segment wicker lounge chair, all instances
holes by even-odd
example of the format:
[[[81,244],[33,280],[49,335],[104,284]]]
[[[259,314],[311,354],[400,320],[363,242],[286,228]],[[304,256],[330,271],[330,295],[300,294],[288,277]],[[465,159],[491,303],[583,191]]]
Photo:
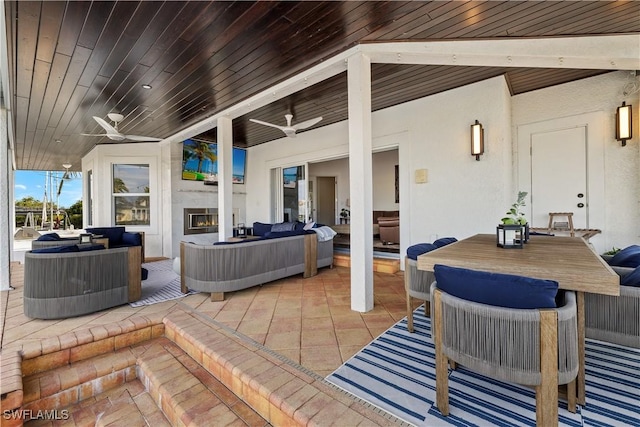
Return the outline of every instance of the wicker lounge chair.
[[[105,249],[64,253],[38,253],[31,251],[25,252],[24,285],[24,314],[29,318],[52,319],[74,317],[139,300],[141,293],[141,246],[127,248]]]

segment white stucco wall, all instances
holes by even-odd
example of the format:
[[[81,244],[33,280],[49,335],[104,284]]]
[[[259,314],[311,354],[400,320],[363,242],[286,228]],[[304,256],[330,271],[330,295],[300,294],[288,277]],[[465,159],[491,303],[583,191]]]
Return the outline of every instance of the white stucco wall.
[[[375,150],[398,146],[401,177],[400,207],[402,222],[401,230],[403,251],[409,245],[430,240],[435,236],[454,236],[461,238],[481,232],[493,233],[504,209],[512,203],[516,191],[511,184],[512,174],[510,97],[503,77],[499,77],[373,113],[373,146]],[[269,220],[270,211],[269,169],[276,167],[283,167],[347,156],[347,122],[342,122],[300,134],[295,140],[285,138],[249,149],[248,157],[247,202],[248,222]],[[470,153],[470,126],[477,118],[485,127],[485,153],[478,162]],[[425,184],[414,184],[413,179],[414,170],[428,168],[429,181]],[[337,198],[342,202],[345,197],[341,193]],[[403,199],[403,190],[408,196]]]
[[[512,97],[514,141],[517,137],[517,128],[522,125],[546,121],[558,118],[597,112],[601,112],[604,122],[601,127],[603,134],[587,143],[592,144],[601,144],[604,155],[604,224],[597,227],[602,229],[602,234],[590,239],[599,252],[613,247],[623,247],[640,242],[640,146],[638,137],[640,126],[640,94],[636,93],[626,97],[622,94],[623,88],[629,80],[629,72],[608,73],[603,75],[528,93]],[[627,141],[625,148],[615,138],[615,118],[616,108],[621,105],[623,100],[632,105],[634,110],[633,124],[634,138]]]
[[[87,215],[84,215],[84,226],[105,227],[115,225],[112,202],[112,164],[148,164],[150,179],[150,226],[127,226],[126,231],[141,231],[145,233],[145,256],[150,257],[156,257],[163,256],[163,237],[162,233],[163,215],[163,185],[161,177],[161,147],[154,143],[133,143],[131,144],[107,144],[97,145],[82,161],[82,169],[83,177],[87,177],[87,171],[92,169],[94,182],[93,195],[93,224],[87,224]],[[88,199],[88,191],[85,184],[83,188],[83,206],[89,206]]]
[[[170,155],[170,171],[164,178],[164,182],[168,182],[169,192],[166,201],[170,201],[170,216],[171,220],[166,222],[165,229],[171,237],[169,248],[166,252],[168,257],[175,257],[179,256],[180,241],[187,241],[199,244],[211,244],[218,241],[218,233],[209,233],[184,235],[183,220],[183,208],[218,208],[218,186],[205,186],[203,182],[182,180],[182,144],[178,143],[167,146],[163,159]],[[239,184],[233,184],[232,206],[236,217],[236,223],[246,223],[245,202],[245,185]]]

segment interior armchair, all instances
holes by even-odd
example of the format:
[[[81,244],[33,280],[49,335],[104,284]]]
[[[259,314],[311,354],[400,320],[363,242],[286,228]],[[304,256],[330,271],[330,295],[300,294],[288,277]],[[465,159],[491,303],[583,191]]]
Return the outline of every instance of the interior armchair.
[[[379,217],[378,220],[379,230],[380,234],[380,238],[383,244],[400,244],[399,221],[399,217]]]

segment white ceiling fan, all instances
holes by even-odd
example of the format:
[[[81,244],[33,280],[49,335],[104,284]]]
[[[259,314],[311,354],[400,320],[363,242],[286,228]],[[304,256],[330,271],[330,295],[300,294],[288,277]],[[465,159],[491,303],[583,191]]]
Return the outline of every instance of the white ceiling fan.
[[[322,117],[319,117],[302,122],[295,125],[291,124],[293,116],[292,114],[286,114],[285,117],[287,122],[287,126],[282,126],[262,121],[255,119],[248,119],[252,122],[267,126],[273,127],[279,129],[285,133],[289,137],[295,137],[298,130],[306,129],[316,124],[322,120]]]
[[[129,141],[134,142],[154,142],[161,141],[161,138],[135,135],[125,135],[118,131],[118,123],[124,119],[124,115],[117,113],[109,113],[108,116],[114,123],[113,127],[102,118],[95,116],[92,118],[107,132],[103,134],[80,134],[84,136],[89,136],[106,137],[114,141],[121,142],[125,142]]]

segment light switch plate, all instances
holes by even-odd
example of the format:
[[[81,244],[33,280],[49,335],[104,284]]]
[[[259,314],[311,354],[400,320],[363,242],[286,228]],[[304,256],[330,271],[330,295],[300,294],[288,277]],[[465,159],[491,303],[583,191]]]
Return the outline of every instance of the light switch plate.
[[[427,183],[428,181],[428,174],[427,169],[417,169],[415,172],[415,183],[419,184],[422,183]]]

